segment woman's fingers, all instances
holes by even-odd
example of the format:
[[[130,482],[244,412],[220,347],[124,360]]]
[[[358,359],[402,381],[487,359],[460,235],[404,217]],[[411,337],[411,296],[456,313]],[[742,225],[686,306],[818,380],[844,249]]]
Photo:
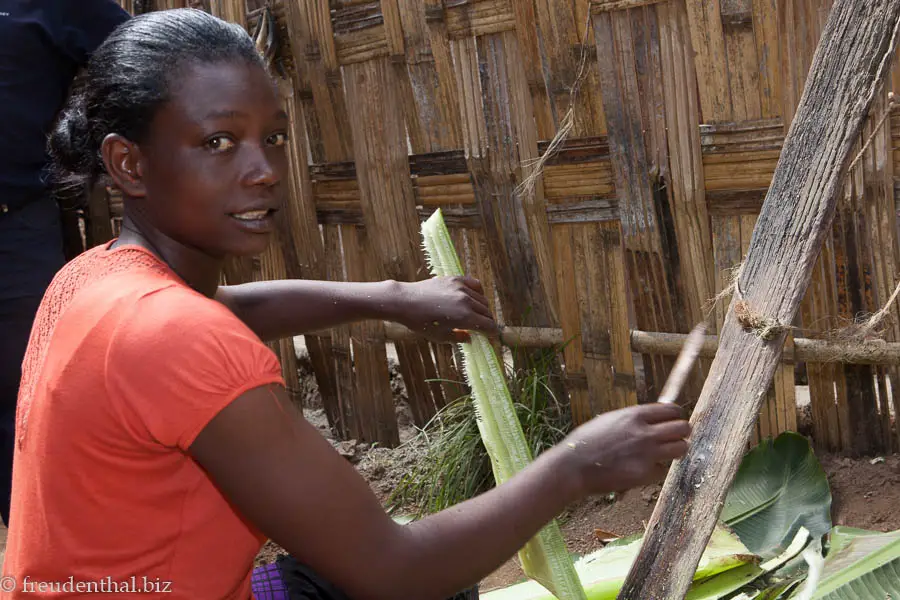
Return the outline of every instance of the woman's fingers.
[[[653,425],[653,434],[656,439],[661,442],[670,442],[688,438],[691,433],[691,428],[689,422],[682,420],[669,421]]]
[[[688,449],[688,443],[684,440],[677,440],[679,441],[668,442],[657,446],[656,457],[659,462],[669,462],[684,456]]]

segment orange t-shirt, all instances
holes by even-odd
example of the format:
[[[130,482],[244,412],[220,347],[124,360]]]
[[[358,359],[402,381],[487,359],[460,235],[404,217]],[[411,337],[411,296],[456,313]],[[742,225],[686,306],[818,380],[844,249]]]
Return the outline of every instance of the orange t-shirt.
[[[16,592],[0,592],[0,598],[81,597],[87,591],[112,591],[159,590],[158,597],[188,599],[249,599],[252,561],[266,539],[237,513],[187,451],[199,432],[223,408],[248,389],[283,381],[278,361],[268,347],[225,306],[190,289],[167,266],[145,250],[131,245],[112,249],[107,244],[84,253],[62,269],[48,289],[37,317],[25,359],[18,408],[10,526],[2,575],[16,579]],[[5,591],[11,579],[4,579],[0,585]]]

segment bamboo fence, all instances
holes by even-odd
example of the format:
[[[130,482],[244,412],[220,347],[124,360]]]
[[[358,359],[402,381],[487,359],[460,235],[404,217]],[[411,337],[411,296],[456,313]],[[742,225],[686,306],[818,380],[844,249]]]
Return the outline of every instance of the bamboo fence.
[[[290,198],[276,244],[262,258],[229,264],[228,283],[285,277],[352,281],[427,278],[418,231],[420,221],[441,207],[469,272],[482,280],[508,337],[530,347],[566,342],[561,352],[562,379],[575,420],[657,397],[672,364],[680,337],[708,315],[713,331],[723,322],[728,297],[710,309],[708,302],[729,285],[731,271],[742,262],[831,4],[829,0],[284,0],[120,1],[131,12],[194,6],[239,23],[255,34],[263,22],[275,24],[269,43],[292,124]],[[891,452],[898,446],[893,414],[900,401],[890,392],[900,355],[894,343],[859,346],[840,359],[842,345],[813,339],[885,304],[898,281],[897,181],[900,117],[888,95],[900,82],[896,67],[872,112],[829,237],[817,263],[796,330],[759,416],[756,439],[797,428],[795,381],[809,380],[814,443],[821,449],[856,454]],[[395,445],[399,440],[384,341],[393,340],[415,423],[421,425],[464,391],[455,351],[397,332],[391,325],[369,322],[304,336],[328,417],[340,436]],[[99,192],[88,210],[88,245],[114,236],[122,203]],[[298,384],[292,340],[276,343],[290,387]],[[712,338],[687,394],[696,398],[716,340]],[[900,342],[896,306],[883,339]]]

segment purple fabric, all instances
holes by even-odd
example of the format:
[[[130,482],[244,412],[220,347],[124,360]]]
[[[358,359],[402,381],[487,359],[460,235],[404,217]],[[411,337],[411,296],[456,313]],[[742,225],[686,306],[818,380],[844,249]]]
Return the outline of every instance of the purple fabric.
[[[288,590],[284,582],[281,571],[277,564],[272,563],[254,569],[251,576],[251,590],[255,600],[289,600]]]

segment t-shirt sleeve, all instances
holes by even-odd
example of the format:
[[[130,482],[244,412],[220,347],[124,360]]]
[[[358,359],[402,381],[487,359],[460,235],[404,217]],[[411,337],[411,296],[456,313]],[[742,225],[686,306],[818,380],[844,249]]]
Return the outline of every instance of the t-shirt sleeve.
[[[116,27],[131,17],[115,0],[56,0],[52,3],[59,6],[58,19],[51,24],[52,34],[59,49],[80,65],[85,64],[93,52],[100,46]]]
[[[112,338],[107,356],[105,373],[109,396],[127,414],[135,415],[154,440],[165,446],[187,450],[196,437],[215,415],[246,391],[271,383],[284,384],[279,363],[273,352],[247,327],[223,305],[182,288],[167,288],[141,298],[123,319]]]

